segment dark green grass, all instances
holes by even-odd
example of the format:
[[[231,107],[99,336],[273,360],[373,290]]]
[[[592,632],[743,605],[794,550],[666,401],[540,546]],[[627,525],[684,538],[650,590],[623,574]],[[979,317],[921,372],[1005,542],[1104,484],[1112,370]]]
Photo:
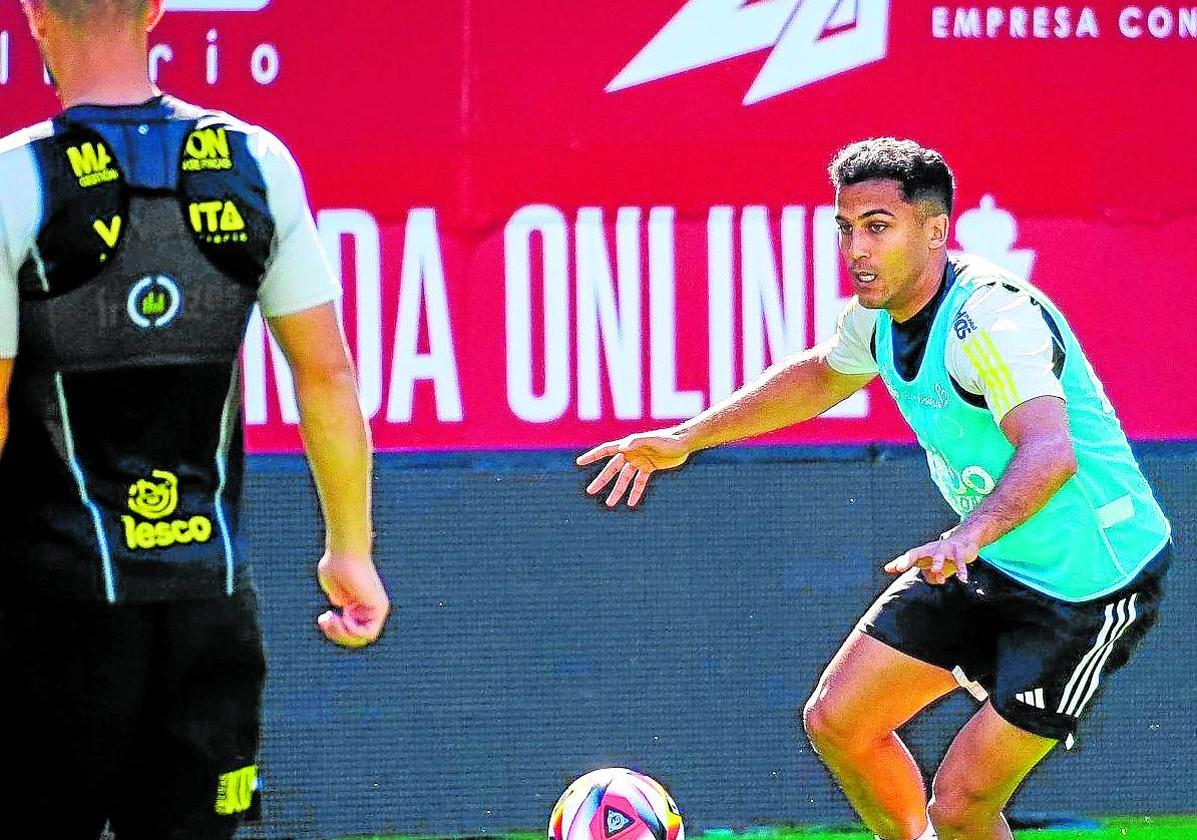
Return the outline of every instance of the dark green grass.
[[[1154,816],[1150,817],[1115,817],[1102,820],[1101,828],[1075,828],[1023,829],[1015,832],[1016,840],[1068,840],[1073,837],[1082,840],[1197,840],[1197,816]],[[836,830],[820,829],[779,828],[775,829],[755,829],[740,833],[717,831],[696,835],[693,840],[873,840],[873,836],[858,830],[844,829]],[[544,840],[544,834],[539,832],[490,835],[508,840]],[[357,836],[343,840],[433,840],[427,837],[401,836]]]

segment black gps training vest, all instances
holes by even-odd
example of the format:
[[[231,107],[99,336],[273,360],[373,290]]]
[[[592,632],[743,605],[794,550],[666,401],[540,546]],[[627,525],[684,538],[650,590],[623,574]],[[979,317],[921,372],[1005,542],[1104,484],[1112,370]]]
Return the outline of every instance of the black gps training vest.
[[[44,210],[35,246],[19,272],[19,345],[10,392],[10,432],[0,463],[0,528],[6,582],[23,579],[32,594],[139,602],[231,594],[246,565],[238,538],[242,454],[238,353],[271,251],[274,232],[264,181],[244,128],[230,118],[162,97],[138,107],[72,107],[58,117],[30,144],[40,174]]]

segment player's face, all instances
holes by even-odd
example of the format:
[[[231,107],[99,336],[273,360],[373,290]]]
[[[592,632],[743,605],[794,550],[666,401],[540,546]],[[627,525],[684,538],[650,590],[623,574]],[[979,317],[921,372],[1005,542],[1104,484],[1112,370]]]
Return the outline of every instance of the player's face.
[[[942,248],[946,239],[947,219],[945,215],[927,215],[919,204],[905,201],[899,182],[891,180],[872,180],[842,187],[837,194],[836,215],[841,253],[851,277],[854,290],[863,306],[873,309],[885,309],[899,317],[913,313],[904,313],[906,306],[922,292],[920,280],[924,280],[936,249]]]

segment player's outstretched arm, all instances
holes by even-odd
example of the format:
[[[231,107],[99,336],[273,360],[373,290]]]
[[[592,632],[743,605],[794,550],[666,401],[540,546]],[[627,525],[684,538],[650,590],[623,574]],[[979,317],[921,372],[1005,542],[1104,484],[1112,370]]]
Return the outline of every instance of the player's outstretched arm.
[[[678,426],[632,436],[595,447],[578,458],[577,465],[584,466],[608,458],[607,463],[587,488],[587,493],[595,496],[614,480],[606,501],[607,507],[616,507],[626,492],[628,507],[634,507],[642,498],[653,472],[679,467],[696,451],[753,437],[818,416],[866,385],[874,375],[841,373],[828,365],[825,346],[820,346],[780,361],[724,400]]]
[[[293,373],[303,439],[320,500],[326,531],[326,551],[318,566],[318,579],[333,608],[320,616],[317,623],[328,638],[344,647],[361,647],[378,639],[389,611],[389,599],[373,563],[370,502],[371,462],[369,430],[360,408],[353,365],[345,344],[334,305],[327,303],[292,314],[268,319],[272,331],[285,353]]]

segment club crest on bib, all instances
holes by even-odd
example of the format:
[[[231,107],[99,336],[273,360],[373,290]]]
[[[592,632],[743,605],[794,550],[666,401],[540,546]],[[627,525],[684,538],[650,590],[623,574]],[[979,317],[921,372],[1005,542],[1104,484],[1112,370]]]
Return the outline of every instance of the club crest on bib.
[[[141,278],[130,288],[127,300],[126,310],[130,319],[135,325],[144,330],[167,327],[175,318],[181,308],[182,296],[178,284],[169,277],[162,275],[154,275]]]

